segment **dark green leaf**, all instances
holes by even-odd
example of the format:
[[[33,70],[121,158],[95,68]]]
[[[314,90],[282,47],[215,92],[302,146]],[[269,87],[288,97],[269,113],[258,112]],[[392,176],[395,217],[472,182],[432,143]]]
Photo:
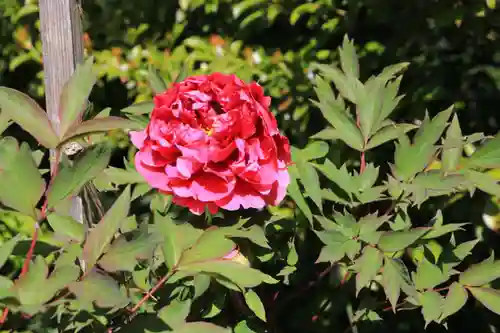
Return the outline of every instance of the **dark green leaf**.
[[[300,179],[304,187],[306,195],[308,195],[320,210],[322,212],[322,197],[319,178],[317,172],[312,165],[301,160],[297,162],[297,168]]]
[[[16,90],[5,87],[0,87],[0,108],[2,112],[29,133],[41,144],[47,148],[55,148],[58,144],[59,140],[44,110],[42,110],[36,102],[28,96]]]
[[[104,174],[108,177],[109,181],[117,185],[131,184],[140,183],[145,183],[144,177],[139,174],[136,170],[132,169],[124,169],[112,167],[108,167],[108,168],[104,170]]]
[[[122,223],[126,218],[128,214],[130,205],[130,187],[126,187],[124,191],[114,203],[94,229],[92,229],[88,236],[83,249],[83,259],[85,263],[87,271],[94,266],[98,259],[104,252],[119,229]]]

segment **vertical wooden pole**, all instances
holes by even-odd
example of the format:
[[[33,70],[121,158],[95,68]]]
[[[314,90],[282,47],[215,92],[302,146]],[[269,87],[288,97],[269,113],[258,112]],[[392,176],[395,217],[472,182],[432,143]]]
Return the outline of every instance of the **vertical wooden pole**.
[[[60,95],[64,85],[74,72],[76,65],[83,61],[83,31],[81,21],[80,0],[39,0],[40,13],[41,35],[43,54],[43,62],[46,99],[46,110],[57,134],[59,130],[60,121],[59,117],[60,101]],[[79,222],[83,222],[83,211],[81,197],[72,198],[71,216]],[[55,157],[55,152],[51,152],[51,157]]]

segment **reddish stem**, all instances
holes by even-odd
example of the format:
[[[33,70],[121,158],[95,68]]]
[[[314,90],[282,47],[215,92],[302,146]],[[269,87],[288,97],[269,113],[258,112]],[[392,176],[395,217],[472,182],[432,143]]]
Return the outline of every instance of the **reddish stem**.
[[[8,307],[7,309],[6,307],[3,311],[3,312],[0,318],[0,325],[4,324],[8,315],[9,311]]]
[[[366,167],[366,163],[365,152],[363,152],[365,151],[361,152],[360,171],[360,174],[363,173]]]
[[[35,225],[35,229],[33,234],[32,239],[29,250],[25,259],[23,265],[20,275],[20,277],[23,277],[28,271],[31,260],[32,259],[35,247],[38,237],[38,230],[39,228],[38,221]]]
[[[132,314],[136,312],[149,298],[151,298],[156,291],[172,276],[175,271],[176,270],[172,270],[162,278],[145,296],[133,307],[130,311]]]

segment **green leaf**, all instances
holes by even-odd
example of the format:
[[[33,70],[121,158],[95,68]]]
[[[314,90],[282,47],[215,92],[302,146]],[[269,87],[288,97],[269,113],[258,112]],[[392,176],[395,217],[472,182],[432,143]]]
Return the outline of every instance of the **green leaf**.
[[[124,308],[130,301],[120,289],[116,281],[110,277],[94,271],[90,271],[85,278],[80,281],[72,283],[67,287],[77,298],[81,304],[87,306],[93,303],[98,306],[104,308]]]
[[[263,321],[266,322],[266,314],[264,306],[260,298],[256,292],[250,289],[244,293],[244,297],[245,301],[248,306],[257,317]]]
[[[336,140],[341,139],[337,130],[331,127],[328,127],[315,134],[310,137],[310,139],[325,140]]]
[[[418,127],[412,124],[392,124],[383,127],[376,132],[369,140],[364,150],[372,149],[392,140],[396,139],[402,135]]]
[[[81,243],[84,241],[85,235],[85,227],[83,224],[76,221],[72,218],[68,216],[63,216],[52,213],[47,216],[48,223],[55,232],[68,237]]]
[[[387,252],[394,252],[402,250],[408,247],[414,243],[428,232],[430,228],[415,228],[410,230],[404,231],[392,231],[384,232],[379,239],[378,246],[382,251]]]
[[[419,301],[422,307],[422,314],[424,318],[425,322],[425,328],[431,321],[438,321],[442,313],[442,309],[443,301],[442,296],[438,292],[434,291],[427,291],[422,294],[420,294]]]
[[[0,248],[0,268],[4,267],[3,266],[7,261],[15,247],[20,240],[21,236],[19,234],[2,244]]]
[[[235,249],[236,245],[234,242],[227,238],[224,229],[212,228],[203,232],[194,245],[190,248],[184,251],[179,262],[179,266],[187,265],[198,262],[208,262],[206,261],[221,259]]]
[[[249,327],[246,320],[245,320],[240,322],[235,326],[234,331],[234,333],[257,333]]]
[[[171,332],[174,333],[202,333],[200,332],[207,333],[231,333],[231,329],[218,326],[211,323],[205,322],[190,322],[178,327]]]
[[[137,172],[136,170],[132,169],[124,169],[112,167],[108,167],[108,168],[104,170],[104,173],[107,177],[113,184],[120,185],[128,184],[145,183],[144,177]]]
[[[356,182],[349,173],[345,164],[339,169],[330,161],[330,160],[326,159],[323,165],[313,164],[314,168],[315,167],[329,179],[342,189],[344,191],[349,194],[353,193],[357,193],[357,186]]]
[[[364,249],[362,254],[359,259],[356,260],[355,268],[358,272],[356,279],[356,295],[359,295],[360,290],[364,287],[368,285],[375,277],[382,266],[383,262],[383,254],[379,250],[375,248],[367,245]]]
[[[406,271],[402,269],[403,264],[399,262],[389,258],[385,257],[383,269],[382,274],[382,280],[381,282],[385,293],[388,299],[391,304],[393,311],[396,312],[396,308],[400,294],[402,286],[405,282],[405,280],[409,280],[409,275],[405,279],[401,278],[403,277]]]
[[[17,142],[11,138],[3,138],[0,142],[0,174],[1,178],[0,187],[0,202],[7,206],[32,217],[35,217],[35,208],[39,201],[45,190],[45,183],[38,169],[28,145],[24,142],[18,149]]]
[[[181,257],[182,252],[192,246],[200,236],[203,231],[196,229],[187,223],[179,224],[175,223],[169,216],[163,216],[157,213],[156,212],[154,219],[155,221],[154,230],[150,231],[151,234],[160,234],[162,238],[161,250],[162,249],[164,259],[168,268],[172,269],[177,266],[178,262]]]
[[[454,281],[450,286],[446,297],[443,303],[442,310],[442,314],[440,318],[441,322],[448,317],[456,313],[465,305],[468,298],[468,294],[464,287],[458,283]]]
[[[343,71],[347,76],[351,76],[359,79],[359,62],[353,41],[349,40],[348,36],[344,35],[342,47],[339,48],[339,52],[341,67]]]
[[[94,60],[91,56],[82,64],[78,64],[74,73],[73,74],[63,87],[60,98],[60,108],[59,112],[60,124],[59,131],[61,136],[64,136],[69,128],[78,123],[82,120],[83,112],[85,111],[90,93],[97,80],[97,76],[92,69]]]
[[[298,171],[295,165],[291,165],[288,170],[290,175],[290,183],[287,189],[288,195],[292,198],[299,208],[304,214],[308,220],[312,223],[313,219],[312,213],[307,203],[304,198],[300,189],[297,181],[298,177]]]
[[[154,103],[151,101],[144,101],[146,102],[141,102],[133,104],[121,110],[121,112],[136,115],[149,114],[151,113],[154,107]]]
[[[193,272],[201,272],[209,274],[217,274],[227,279],[242,288],[252,288],[263,283],[273,284],[279,282],[270,276],[265,274],[260,271],[239,263],[228,260],[220,260],[218,261],[214,261],[202,263],[196,263],[178,267],[180,271]]]
[[[0,108],[0,135],[2,135],[4,133],[6,129],[10,127],[10,126],[13,122],[12,121],[8,116],[6,112],[2,112]]]
[[[343,243],[339,243],[338,246],[330,244],[324,246],[321,250],[317,260],[316,259],[316,263],[320,263],[325,262],[335,263],[341,260],[345,255],[345,250],[346,249],[342,248]]]
[[[29,133],[41,144],[47,148],[56,148],[58,144],[59,140],[44,110],[42,110],[36,102],[26,95],[16,90],[5,87],[0,87],[0,108],[2,112]]]
[[[500,134],[497,134],[494,138],[489,140],[483,145],[474,152],[474,154],[463,162],[463,167],[468,168],[500,168]]]
[[[305,148],[301,149],[296,148],[292,146],[292,156],[295,160],[299,160],[309,161],[322,158],[326,156],[329,150],[329,145],[325,142],[319,141],[315,141],[308,144]]]
[[[147,78],[150,86],[153,91],[154,94],[158,94],[162,93],[167,90],[167,86],[165,82],[156,69],[151,66],[150,66],[148,71],[148,75]]]
[[[332,125],[339,134],[339,138],[352,148],[361,151],[363,150],[364,142],[362,134],[352,117],[347,112],[342,103],[335,99],[335,97],[328,84],[319,77],[317,77],[315,90],[317,95],[320,100],[319,102],[313,101],[313,102],[321,111],[326,120]]]
[[[86,150],[82,158],[78,159],[72,167],[65,167],[61,169],[55,178],[47,193],[48,201],[48,207],[52,208],[66,198],[79,192],[86,183],[94,178],[104,170],[108,164],[112,153],[110,148],[104,145],[96,145],[98,146],[93,146]]]
[[[500,315],[500,293],[498,290],[490,288],[470,287],[466,289],[468,289],[475,298],[491,311],[499,315]]]
[[[459,164],[462,154],[464,145],[462,132],[460,127],[457,114],[455,114],[452,119],[452,121],[446,135],[446,138],[443,143],[442,162],[442,169],[446,172],[456,170]]]
[[[396,145],[395,160],[395,171],[397,176],[403,180],[409,180],[417,173],[424,169],[437,149],[434,144],[438,141],[446,127],[448,119],[449,119],[453,110],[453,106],[439,113],[431,121],[426,117],[415,135],[413,144],[411,145],[408,139],[405,135],[400,137],[400,142]]]
[[[19,300],[24,305],[42,305],[45,301],[46,297],[44,288],[39,287],[44,285],[48,274],[48,268],[45,260],[38,255],[30,266],[30,268],[24,276],[20,277],[15,286]]]
[[[182,301],[178,299],[173,299],[169,304],[160,309],[158,313],[158,317],[164,321],[170,328],[175,329],[185,324],[191,308],[192,301],[189,299]]]
[[[417,267],[417,270],[414,276],[415,285],[418,290],[422,290],[436,287],[438,285],[444,282],[449,278],[449,274],[447,272],[443,272],[439,267],[429,262],[427,259],[423,258]]]
[[[232,238],[243,238],[247,239],[253,243],[260,246],[264,248],[271,249],[271,248],[265,235],[265,232],[263,228],[257,225],[253,225],[247,229],[237,230],[232,230],[233,228],[228,229],[226,232],[226,236]]]
[[[471,286],[481,286],[499,278],[500,278],[500,260],[494,261],[487,259],[480,263],[470,266],[467,270],[460,274],[459,281],[462,285]]]
[[[99,258],[104,252],[119,229],[122,223],[126,218],[128,214],[130,205],[130,187],[127,186],[120,196],[114,203],[94,229],[91,230],[88,236],[83,249],[83,260],[85,261],[86,271],[90,270],[95,264]]]
[[[305,192],[312,200],[322,212],[322,196],[319,177],[314,167],[310,164],[304,161],[298,160],[296,165],[301,182],[304,186]]]
[[[466,179],[470,181],[473,185],[479,189],[484,192],[492,195],[496,197],[500,197],[500,185],[497,180],[491,175],[487,173],[480,172],[472,170],[464,170],[463,173],[465,175]]]
[[[99,266],[108,272],[125,271],[133,272],[137,264],[137,259],[144,259],[149,258],[152,254],[155,246],[157,245],[154,239],[147,234],[141,233],[135,239],[128,241],[123,237],[116,239],[99,261]]]
[[[63,144],[67,142],[86,135],[95,134],[119,129],[128,130],[134,130],[143,128],[138,123],[131,120],[119,117],[113,116],[108,116],[110,117],[99,118],[88,120],[78,124],[75,126],[68,129],[64,136],[61,140],[60,144]]]

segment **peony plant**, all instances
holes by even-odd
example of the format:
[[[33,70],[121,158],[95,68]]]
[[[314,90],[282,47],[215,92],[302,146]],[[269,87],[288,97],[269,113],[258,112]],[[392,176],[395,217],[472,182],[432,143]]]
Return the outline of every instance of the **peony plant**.
[[[24,93],[0,86],[0,120],[8,127],[15,122],[35,138],[37,143],[20,142],[10,135],[0,139],[0,191],[1,215],[22,221],[28,228],[0,246],[0,267],[11,274],[0,276],[0,325],[8,331],[93,332],[180,332],[237,333],[329,329],[347,325],[347,330],[362,330],[404,310],[419,309],[423,325],[448,325],[450,317],[462,311],[470,298],[492,313],[500,314],[500,294],[495,284],[500,275],[500,265],[493,252],[481,262],[468,262],[468,256],[483,239],[466,239],[463,235],[470,222],[450,220],[434,199],[458,194],[483,192],[499,196],[500,186],[488,171],[500,166],[500,136],[464,135],[452,107],[416,123],[395,123],[389,118],[402,98],[398,90],[406,64],[396,64],[365,80],[361,76],[353,43],[345,38],[340,53],[340,67],[317,64],[313,84],[317,97],[311,102],[324,117],[326,127],[302,147],[291,146],[269,108],[270,100],[257,83],[244,82],[236,76],[219,73],[186,77],[167,83],[153,71],[149,75],[155,93],[154,100],[130,105],[117,117],[104,110],[95,115],[84,108],[96,79],[91,58],[79,66],[61,94],[60,131],[57,135],[45,112]],[[111,159],[115,147],[106,139],[107,131],[127,132],[136,149],[121,164]],[[359,157],[355,165],[336,160],[333,142],[347,146]],[[371,153],[381,146],[394,147],[394,160],[378,162]],[[420,206],[432,202],[435,216],[426,220],[418,215]],[[83,200],[86,209],[81,220],[71,209],[72,200]],[[473,154],[464,154],[471,145],[477,146]]]

